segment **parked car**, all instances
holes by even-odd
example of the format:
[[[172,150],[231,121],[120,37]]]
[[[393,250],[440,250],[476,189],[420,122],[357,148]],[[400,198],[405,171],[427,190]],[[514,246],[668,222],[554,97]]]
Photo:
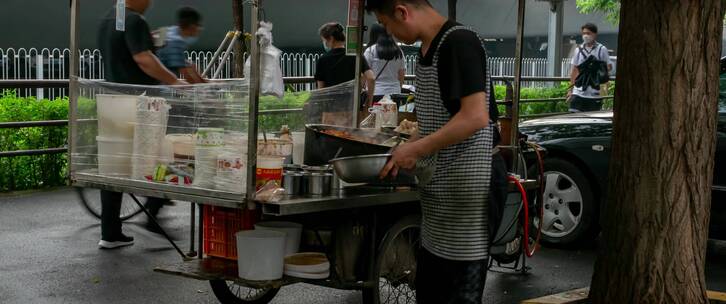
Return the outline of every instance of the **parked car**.
[[[546,185],[544,193],[545,203],[543,222],[543,241],[552,244],[571,245],[594,237],[599,229],[598,223],[600,206],[606,202],[608,170],[611,147],[612,124],[613,116],[612,111],[566,114],[526,121],[521,124],[521,132],[525,133],[531,140],[540,144],[548,150],[547,157],[544,162]],[[719,102],[720,107],[717,131],[717,144],[715,160],[711,225],[711,237],[726,239],[726,98],[723,94]],[[722,73],[722,92],[726,93],[726,73]]]

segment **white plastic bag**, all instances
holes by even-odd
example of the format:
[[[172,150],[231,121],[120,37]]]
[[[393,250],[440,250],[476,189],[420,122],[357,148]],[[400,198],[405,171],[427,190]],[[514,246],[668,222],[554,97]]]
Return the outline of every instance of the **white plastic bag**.
[[[272,35],[271,31],[273,26],[272,23],[262,21],[256,34],[260,44],[261,75],[260,84],[260,95],[272,95],[281,98],[284,94],[284,86],[280,62],[281,51],[272,45]],[[249,79],[250,65],[250,57],[245,61],[245,71],[246,79]]]

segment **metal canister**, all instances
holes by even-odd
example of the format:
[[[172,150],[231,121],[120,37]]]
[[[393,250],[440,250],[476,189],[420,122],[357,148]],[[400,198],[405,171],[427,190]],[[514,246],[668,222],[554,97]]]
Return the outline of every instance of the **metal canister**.
[[[283,173],[283,188],[285,188],[286,194],[291,195],[303,195],[303,174],[298,172],[287,171]]]
[[[328,173],[310,173],[308,181],[308,194],[317,195],[325,195],[330,193],[331,186],[331,182],[334,174]]]

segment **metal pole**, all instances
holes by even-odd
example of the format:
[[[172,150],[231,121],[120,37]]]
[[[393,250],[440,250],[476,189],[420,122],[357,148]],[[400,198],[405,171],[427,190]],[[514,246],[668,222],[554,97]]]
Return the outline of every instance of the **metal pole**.
[[[358,14],[359,26],[358,30],[356,58],[355,77],[355,87],[353,96],[354,106],[352,113],[352,127],[354,128],[358,127],[358,115],[361,103],[360,97],[361,93],[361,72],[361,66],[362,60],[366,60],[362,56],[363,42],[363,38],[365,25],[364,16],[364,5],[365,1],[359,1]],[[374,92],[368,92],[371,94]]]
[[[562,44],[563,22],[563,13],[564,1],[560,0],[550,0],[549,24],[548,39],[547,71],[548,76],[561,76],[562,49],[563,43]]]
[[[233,31],[229,31],[225,36],[222,42],[214,54],[211,61],[209,63],[203,72],[201,76],[206,77],[207,75],[211,70],[215,62],[218,62],[217,58],[218,58],[222,51],[225,45],[231,36],[233,36]]]
[[[70,180],[73,181],[73,158],[72,156],[76,149],[75,139],[77,132],[77,102],[79,94],[79,86],[78,82],[79,68],[78,60],[79,36],[79,0],[70,0],[70,51],[69,84],[69,119],[68,126],[69,130],[68,135],[68,144],[69,150],[67,154]]]
[[[519,107],[521,83],[522,65],[522,60],[524,29],[525,7],[526,0],[518,0],[518,10],[517,31],[515,55],[515,71],[513,87],[513,101],[511,123],[511,145],[513,154],[513,162],[512,167],[514,173],[518,172],[518,138],[519,130],[518,126],[519,122]]]
[[[241,34],[238,30],[234,34],[233,38],[220,61],[220,63],[216,71],[212,77],[212,79],[217,79],[225,66],[225,64],[237,41]]]
[[[262,0],[257,0],[252,3],[251,18],[252,33],[250,61],[251,61],[249,89],[248,137],[247,181],[246,196],[249,208],[254,209],[253,201],[256,190],[257,147],[258,127],[258,111],[260,84],[260,50],[256,33],[259,26],[259,9],[262,5]]]

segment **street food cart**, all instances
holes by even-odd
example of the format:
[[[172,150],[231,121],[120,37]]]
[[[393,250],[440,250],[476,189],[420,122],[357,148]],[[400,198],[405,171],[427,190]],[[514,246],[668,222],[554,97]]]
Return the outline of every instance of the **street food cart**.
[[[221,303],[266,303],[272,300],[280,287],[301,282],[341,289],[362,290],[364,303],[415,303],[416,252],[420,246],[420,216],[415,182],[403,180],[354,185],[314,194],[285,194],[276,199],[262,199],[255,195],[260,186],[261,172],[268,169],[264,155],[272,155],[281,158],[288,154],[278,151],[275,140],[267,138],[269,130],[258,130],[264,113],[260,108],[260,51],[257,39],[253,34],[250,54],[251,68],[248,80],[232,80],[192,86],[136,86],[78,79],[77,57],[79,0],[71,0],[71,48],[72,52],[69,123],[69,156],[71,184],[76,187],[92,188],[128,193],[139,203],[137,196],[155,197],[192,202],[198,206],[198,219],[192,218],[191,225],[197,229],[198,255],[185,254],[169,239],[183,259],[153,269],[160,273],[208,281]],[[271,280],[240,279],[238,262],[232,258],[243,244],[235,244],[228,235],[268,220],[298,222],[304,228],[300,248],[323,253],[330,265],[326,276],[314,278],[287,275]],[[333,113],[308,109],[304,120],[317,124],[306,128],[305,159],[327,160],[345,154],[355,155],[357,149],[333,150],[327,141],[314,139],[327,135],[315,128],[326,127],[355,132],[359,118],[360,80],[312,93],[308,104],[324,103],[332,98],[353,100],[347,108]],[[352,1],[351,14],[358,17],[347,33],[356,38],[357,46],[352,49],[361,61],[363,1]],[[262,0],[244,2],[251,4],[253,33],[257,30]],[[337,117],[336,126],[323,125],[326,115]],[[221,223],[221,237],[213,224],[219,217],[229,220]],[[515,181],[527,188],[538,187],[535,181]],[[380,143],[369,143],[367,147],[387,148]]]

